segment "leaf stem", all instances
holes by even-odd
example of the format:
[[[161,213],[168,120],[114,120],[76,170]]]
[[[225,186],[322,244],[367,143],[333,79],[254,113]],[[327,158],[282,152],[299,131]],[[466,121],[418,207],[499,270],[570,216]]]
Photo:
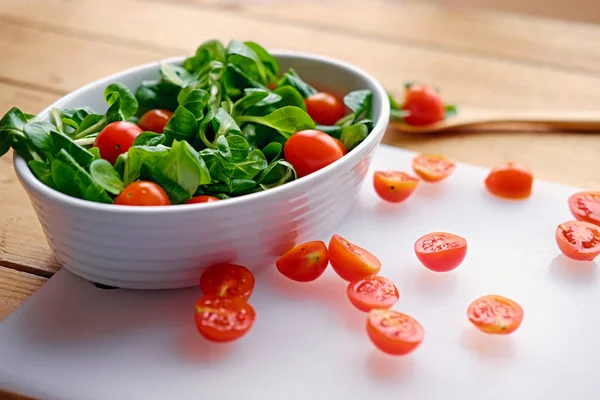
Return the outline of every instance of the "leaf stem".
[[[103,116],[98,122],[84,130],[78,133],[74,136],[73,135],[73,139],[80,139],[93,133],[101,129],[106,122],[106,116]]]

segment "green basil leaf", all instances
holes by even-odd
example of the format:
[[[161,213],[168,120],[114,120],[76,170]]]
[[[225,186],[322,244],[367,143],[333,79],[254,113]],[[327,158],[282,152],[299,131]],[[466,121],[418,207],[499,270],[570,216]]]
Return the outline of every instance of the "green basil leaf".
[[[372,92],[369,90],[357,90],[349,93],[345,96],[343,100],[346,106],[351,109],[354,115],[353,121],[356,122],[364,114],[365,118],[370,118],[371,111],[372,97]]]
[[[179,184],[163,174],[157,166],[151,167],[148,163],[144,162],[141,171],[141,179],[153,181],[163,188],[168,195],[172,204],[180,204],[184,203],[191,198],[191,195],[182,187]]]
[[[216,132],[215,135],[217,138],[222,135],[235,134],[241,134],[241,130],[233,118],[223,109],[219,107],[212,122],[213,126],[213,130]]]
[[[216,147],[217,151],[221,154],[221,156],[227,159],[231,158],[231,153],[228,141],[226,137],[222,135],[223,136],[219,136],[216,140]]]
[[[118,156],[114,166],[115,171],[118,173],[122,180],[124,180],[125,168],[127,161],[128,157],[128,153],[123,153]],[[94,149],[96,148],[91,148],[90,151]],[[98,154],[99,156],[99,151]]]
[[[199,154],[190,144],[185,141],[174,141],[170,151],[167,156],[160,160],[157,165],[157,169],[161,174],[175,182],[184,189],[191,195],[196,191],[199,185],[211,183],[211,179],[209,171]]]
[[[230,158],[231,162],[235,163],[243,161],[247,159],[250,152],[250,148],[249,144],[245,138],[241,136],[237,135],[230,135],[226,137],[230,154]]]
[[[52,176],[51,165],[45,162],[34,160],[28,162],[29,167],[37,178],[39,180],[46,185],[52,188],[56,189]]]
[[[245,44],[247,46],[257,55],[263,64],[266,70],[268,77],[267,83],[273,82],[279,74],[280,69],[278,61],[267,51],[262,47],[256,43],[250,41],[246,41]]]
[[[457,107],[454,105],[450,104],[446,104],[444,107],[445,113],[445,118],[451,117],[456,115],[458,112]]]
[[[123,160],[124,162],[123,170],[121,173],[125,186],[133,182],[139,178],[141,173],[142,164],[146,163],[152,168],[157,164],[159,160],[165,157],[169,152],[169,148],[160,145],[154,146],[134,145],[128,150],[127,155]],[[120,167],[115,166],[115,170],[119,171]],[[117,163],[120,161],[117,158]]]
[[[394,98],[391,93],[388,92],[388,97],[390,104],[390,108],[393,110],[398,110],[402,109],[402,104],[398,103]]]
[[[280,87],[288,85],[293,87],[301,94],[303,98],[307,98],[317,93],[316,89],[307,83],[303,81],[296,71],[293,69],[289,69],[282,77],[277,83],[277,87]]]
[[[93,155],[94,159],[94,160],[99,159],[101,159],[100,152],[99,148],[97,147],[91,147],[91,148],[87,150]]]
[[[213,183],[218,182],[222,182],[228,184],[230,181],[230,177],[233,173],[233,165],[226,159],[215,149],[204,149],[200,151],[200,155],[205,162],[209,170],[210,175]],[[199,194],[197,189],[196,194]]]
[[[63,133],[53,130],[50,133],[51,138],[55,149],[62,149],[66,151],[76,162],[84,168],[88,168],[94,159],[94,155],[89,151],[83,147],[74,142],[70,137]]]
[[[343,129],[340,139],[345,147],[349,151],[356,147],[359,144],[368,136],[369,132],[367,125],[363,124],[355,124],[347,127]]]
[[[125,188],[125,186],[119,175],[108,161],[101,159],[95,160],[90,164],[90,174],[95,183],[107,192],[117,195]]]
[[[156,146],[164,143],[166,139],[165,135],[153,132],[146,131],[137,136],[133,142],[133,146]]]
[[[135,93],[136,98],[139,104],[139,108],[138,112],[140,115],[152,109],[161,109],[174,110],[178,107],[178,102],[177,98],[181,88],[171,83],[164,82],[159,80],[143,81],[137,89]]]
[[[1,157],[8,152],[11,147],[12,143],[12,139],[11,135],[9,135],[8,131],[4,131],[0,130],[0,157]]]
[[[233,178],[242,179],[252,179],[268,166],[267,160],[261,150],[256,149],[249,153],[247,159],[241,161],[234,164]]]
[[[78,198],[86,200],[104,203],[112,203],[112,199],[108,195],[105,190],[95,183],[92,178],[65,149],[61,149],[57,154],[51,164],[52,179],[53,179],[56,189],[65,194]]]
[[[54,125],[47,122],[38,121],[29,123],[24,126],[24,132],[29,142],[29,145],[40,155],[44,155],[46,160],[52,160],[55,149],[51,135],[51,131],[55,129]]]
[[[179,141],[183,140],[188,141],[192,141],[198,132],[198,123],[194,114],[183,106],[178,106],[170,120],[166,123],[164,130],[164,134],[166,137],[166,144],[169,144],[176,140]]]
[[[245,73],[248,77],[265,85],[268,83],[264,65],[258,55],[249,47],[243,42],[236,40],[231,40],[227,48],[227,61],[230,63],[235,65]]]
[[[226,51],[222,43],[217,40],[210,40],[203,43],[196,51],[195,55],[186,59],[183,63],[183,67],[189,72],[194,73],[205,67],[209,62],[214,60],[218,61],[225,62],[226,58]]]
[[[331,126],[321,125],[317,125],[316,128],[318,130],[328,134],[329,135],[335,138],[340,139],[342,132],[343,128],[340,126],[335,125]]]
[[[316,125],[310,116],[304,111],[301,108],[292,106],[287,106],[276,110],[264,117],[244,116],[238,118],[238,121],[245,122],[251,122],[267,126],[276,130],[287,139],[296,132],[308,129],[315,129]]]
[[[282,155],[283,150],[283,146],[281,143],[277,142],[272,142],[265,146],[262,151],[264,155],[268,162],[272,162],[278,160]]]
[[[244,91],[244,97],[235,102],[234,107],[234,115],[241,115],[250,107],[269,96],[269,91],[261,88],[245,88]]]
[[[228,63],[224,75],[224,81],[225,91],[228,96],[235,99],[239,98],[242,94],[243,90],[247,88],[259,88],[266,89],[266,86],[259,81],[246,74],[247,73],[232,63]]]
[[[291,86],[283,86],[275,88],[273,92],[281,97],[281,101],[277,103],[277,107],[291,106],[295,106],[300,108],[304,111],[306,111],[306,106],[303,98],[299,91],[295,88]]]
[[[178,101],[179,105],[183,106],[192,113],[197,120],[203,119],[204,114],[204,109],[208,103],[209,99],[209,94],[206,90],[195,88],[195,85],[190,85],[181,90],[178,96]]]
[[[221,183],[206,185],[205,189],[209,192],[216,193],[225,193],[231,195],[237,195],[244,194],[256,187],[256,183],[254,180],[242,179],[233,179],[227,184]]]
[[[0,131],[11,131],[18,134],[22,133],[24,127],[28,122],[32,121],[35,117],[24,113],[16,107],[12,107],[0,120]]]
[[[121,83],[114,83],[107,86],[104,93],[105,101],[111,106],[115,104],[119,104],[119,109],[124,119],[128,119],[136,114],[138,107],[138,102],[136,98],[128,88]],[[109,107],[109,109],[113,107]]]
[[[161,80],[165,83],[171,84],[178,87],[182,88],[186,86],[191,80],[191,76],[188,71],[184,68],[180,67],[176,65],[168,64],[161,64],[160,69],[162,78]]]
[[[256,179],[262,189],[265,190],[282,185],[285,183],[297,179],[296,171],[290,163],[284,160],[278,160],[272,163]]]

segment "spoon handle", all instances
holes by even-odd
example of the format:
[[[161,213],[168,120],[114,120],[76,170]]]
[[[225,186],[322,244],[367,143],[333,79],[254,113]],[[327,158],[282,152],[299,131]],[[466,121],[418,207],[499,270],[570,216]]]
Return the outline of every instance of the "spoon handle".
[[[591,131],[600,132],[600,111],[591,111],[567,110],[512,110],[508,111],[498,110],[488,110],[468,115],[464,115],[465,119],[470,121],[465,125],[518,125],[522,127],[524,125],[530,125],[547,130],[582,131]]]

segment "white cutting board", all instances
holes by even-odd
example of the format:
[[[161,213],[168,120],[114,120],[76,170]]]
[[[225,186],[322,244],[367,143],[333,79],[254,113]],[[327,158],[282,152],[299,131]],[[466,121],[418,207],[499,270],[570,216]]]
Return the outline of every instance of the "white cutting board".
[[[396,282],[402,297],[394,308],[415,317],[425,328],[425,340],[415,352],[405,357],[386,356],[374,349],[365,332],[366,315],[352,308],[345,296],[345,284],[330,269],[315,283],[301,284],[286,280],[270,266],[257,276],[257,285],[251,301],[258,314],[253,329],[240,341],[226,345],[208,343],[195,330],[192,310],[200,289],[155,292],[99,289],[63,269],[0,325],[0,388],[45,399],[146,399],[362,400],[367,399],[470,400],[493,399],[562,400],[598,399],[600,388],[599,370],[600,290],[597,264],[572,262],[560,255],[553,236],[558,223],[571,219],[566,200],[577,189],[536,180],[532,198],[514,203],[491,197],[483,187],[487,170],[460,164],[452,177],[438,184],[422,184],[407,202],[395,205],[382,203],[373,191],[369,173],[355,213],[336,232],[373,252],[383,263],[381,274]],[[522,325],[513,335],[502,337],[481,334],[467,321],[466,308],[473,299],[492,292],[517,300],[526,311]],[[459,269],[441,275],[421,267],[413,252],[413,242],[423,234],[436,230],[453,232],[468,239],[468,255]],[[381,146],[371,167],[408,170],[413,153]]]

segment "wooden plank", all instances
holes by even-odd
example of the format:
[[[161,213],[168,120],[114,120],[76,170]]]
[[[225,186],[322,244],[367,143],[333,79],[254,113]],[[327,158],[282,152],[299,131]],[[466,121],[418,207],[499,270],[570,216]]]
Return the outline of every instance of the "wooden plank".
[[[6,317],[41,286],[45,283],[47,279],[30,274],[2,267],[0,267],[0,321]]]
[[[420,1],[358,0],[289,1],[285,0],[260,1],[234,0],[178,0],[182,4],[219,7],[234,13],[262,18],[266,21],[279,21],[285,23],[301,24],[327,31],[336,31],[355,36],[366,37],[396,43],[400,42],[417,46],[435,48],[442,51],[469,53],[482,56],[498,57],[535,63],[545,67],[550,66],[600,73],[600,26],[596,25],[540,18],[465,7],[455,7],[462,4],[477,6],[482,0],[458,1],[439,1],[433,4]],[[596,19],[600,18],[600,2],[596,2],[584,11],[591,12],[591,7],[596,9]],[[524,7],[530,7],[529,2],[517,1]],[[574,9],[572,4],[564,2],[564,7]],[[543,9],[552,8],[545,1]],[[148,0],[162,2],[166,0]]]
[[[7,112],[11,107],[15,106],[34,114],[42,110],[47,105],[51,103],[60,97],[60,95],[22,87],[0,82],[0,116]]]

